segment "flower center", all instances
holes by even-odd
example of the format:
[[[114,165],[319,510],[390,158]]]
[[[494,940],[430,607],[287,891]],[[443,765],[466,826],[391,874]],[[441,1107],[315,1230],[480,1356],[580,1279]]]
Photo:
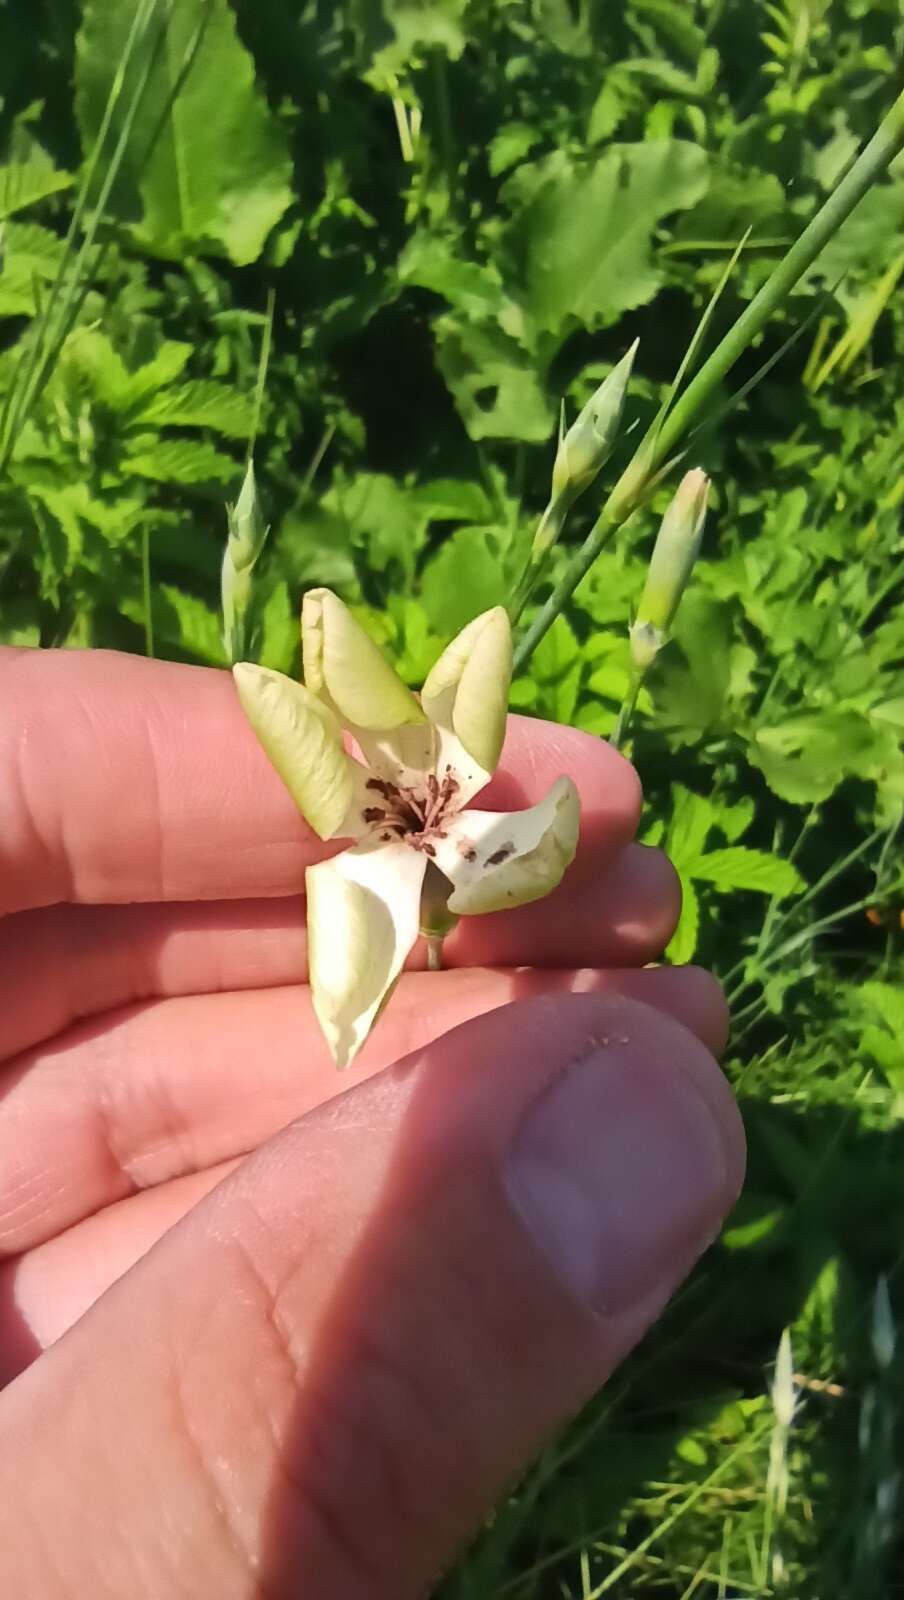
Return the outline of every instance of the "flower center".
[[[457,811],[456,796],[461,786],[448,765],[441,780],[433,773],[426,776],[423,785],[410,787],[375,778],[367,780],[366,788],[379,796],[382,803],[366,807],[362,813],[364,821],[375,826],[382,841],[402,840],[431,857],[436,855],[434,839],[446,837],[441,824]]]

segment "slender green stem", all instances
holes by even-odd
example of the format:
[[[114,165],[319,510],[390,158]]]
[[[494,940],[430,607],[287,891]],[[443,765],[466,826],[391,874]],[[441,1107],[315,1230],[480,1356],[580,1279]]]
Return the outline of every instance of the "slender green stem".
[[[618,714],[615,726],[609,740],[610,745],[616,749],[620,749],[626,735],[637,701],[643,678],[643,674],[637,671],[633,671],[623,701]]]
[[[741,355],[761,331],[860,200],[904,145],[904,95],[902,91],[857,160],[675,403],[665,420],[656,422],[648,432],[603,507],[598,520],[542,609],[519,641],[515,653],[515,671],[523,670],[532,653],[601,551],[611,531],[625,522],[641,501],[655,472],[660,469]]]
[[[252,458],[259,428],[271,351],[275,306],[275,291],[271,288],[268,294],[266,317],[263,334],[254,394],[252,419],[247,456],[249,463]]]
[[[155,653],[152,605],[150,550],[150,529],[146,520],[142,525],[141,538],[141,556],[142,578],[143,610],[146,655],[152,659]]]

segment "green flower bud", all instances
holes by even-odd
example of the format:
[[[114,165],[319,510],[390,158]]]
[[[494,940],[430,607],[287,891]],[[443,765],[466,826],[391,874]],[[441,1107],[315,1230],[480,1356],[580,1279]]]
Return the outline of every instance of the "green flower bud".
[[[568,431],[564,431],[564,407],[559,446],[552,475],[553,498],[565,494],[577,496],[592,484],[612,450],[620,425],[628,383],[639,341],[635,341],[626,354],[595,392]]]
[[[706,513],[710,481],[699,468],[685,474],[663,518],[656,540],[636,618],[630,630],[632,663],[642,672],[647,669],[666,640],[699,552]]]
[[[236,505],[227,508],[229,557],[237,573],[251,568],[259,556],[269,530],[263,519],[257,493],[253,461],[249,460],[243,484]]]

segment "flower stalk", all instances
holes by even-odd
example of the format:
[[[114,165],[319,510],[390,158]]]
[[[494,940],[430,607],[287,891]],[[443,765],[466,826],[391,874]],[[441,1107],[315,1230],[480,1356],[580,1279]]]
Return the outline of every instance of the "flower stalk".
[[[627,388],[639,342],[635,340],[625,355],[591,396],[570,428],[565,429],[565,407],[562,403],[558,448],[553,468],[550,497],[539,523],[524,571],[516,588],[509,613],[514,621],[520,615],[541,572],[549,553],[560,537],[573,504],[595,481],[612,451],[620,428]]]
[[[594,526],[549,597],[518,642],[514,659],[514,670],[519,673],[615,530],[625,523],[642,502],[659,473],[711,401],[717,389],[742,354],[756,338],[860,200],[904,146],[904,91],[901,92],[856,161],[664,417],[658,418],[639,445],[634,456],[610,494]]]
[[[711,481],[701,469],[694,469],[686,473],[664,515],[657,535],[637,613],[629,628],[630,656],[629,685],[609,743],[618,748],[623,741],[645,677],[668,640],[673,623],[699,553],[705,520]]]

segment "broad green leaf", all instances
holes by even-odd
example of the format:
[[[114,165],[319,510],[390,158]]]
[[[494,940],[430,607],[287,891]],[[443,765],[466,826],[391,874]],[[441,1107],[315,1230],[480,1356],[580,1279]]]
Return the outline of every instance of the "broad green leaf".
[[[442,296],[451,304],[467,316],[476,318],[499,315],[504,305],[504,292],[498,273],[491,267],[462,257],[447,240],[420,231],[411,237],[400,256],[397,269],[400,282],[427,289]]]
[[[450,315],[437,322],[437,364],[455,400],[468,433],[472,439],[497,438],[542,442],[549,440],[555,424],[554,412],[542,389],[533,363],[510,336],[495,327],[478,328]]]
[[[717,891],[747,890],[778,897],[799,893],[806,885],[793,864],[765,852],[737,846],[709,851],[686,869],[697,879],[710,882]]]
[[[430,522],[456,521],[477,522],[488,522],[493,514],[493,508],[486,492],[480,484],[470,479],[447,478],[434,480],[417,486],[406,496],[409,506]]]
[[[691,206],[705,193],[708,161],[702,149],[685,141],[669,140],[613,146],[591,163],[577,165],[562,150],[520,172],[506,185],[505,196],[517,214],[508,240],[511,254],[523,267],[525,307],[537,327],[559,334],[575,320],[592,329],[615,320],[621,313],[651,300],[663,281],[652,256],[654,231],[663,217]]]
[[[118,198],[133,214],[139,209],[138,235],[147,248],[174,259],[197,251],[225,255],[240,266],[258,259],[268,235],[292,201],[291,166],[284,134],[255,83],[253,60],[238,38],[234,14],[227,0],[178,0],[162,8],[128,67],[113,122],[113,138],[121,132],[124,117],[146,72],[147,80],[128,143]],[[134,8],[117,0],[85,0],[76,51],[76,110],[85,153],[94,143],[134,16]]]
[[[428,618],[436,632],[445,637],[455,634],[474,617],[496,605],[504,604],[508,597],[508,586],[503,563],[491,550],[486,532],[478,527],[459,530],[448,539],[425,569],[422,581],[422,602]]]
[[[70,174],[56,170],[51,166],[26,163],[11,163],[0,166],[0,221],[5,219],[70,186],[74,180]]]

